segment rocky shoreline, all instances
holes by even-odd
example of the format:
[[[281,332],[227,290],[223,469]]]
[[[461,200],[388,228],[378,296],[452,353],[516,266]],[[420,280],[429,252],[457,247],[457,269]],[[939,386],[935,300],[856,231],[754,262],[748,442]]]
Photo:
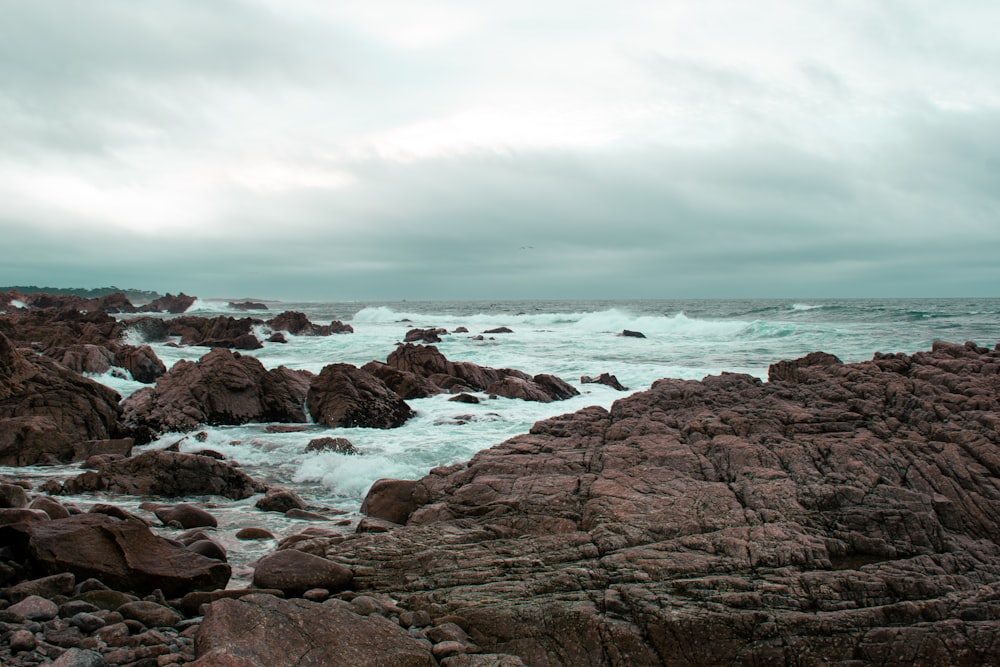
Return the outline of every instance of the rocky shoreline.
[[[82,511],[59,494],[259,497],[260,511],[308,512],[295,494],[252,479],[213,452],[130,451],[156,434],[252,420],[296,425],[310,416],[319,423],[392,428],[408,418],[407,399],[438,393],[488,392],[528,400],[562,400],[574,389],[559,378],[449,361],[433,346],[408,343],[363,369],[335,363],[318,375],[274,369],[231,350],[253,333],[239,319],[182,317],[141,323],[147,330],[202,331],[188,340],[215,349],[196,362],[181,362],[127,401],[79,374],[81,366],[119,354],[127,324],[104,314],[99,304],[20,298],[21,303],[45,304],[0,316],[0,457],[9,467],[81,461],[86,469],[67,481],[35,487],[16,477],[0,485],[0,663],[14,665],[416,665],[471,666],[803,664],[988,665],[1000,652],[1000,349],[941,342],[917,354],[878,354],[870,361],[846,365],[822,352],[771,366],[768,381],[726,373],[699,381],[662,380],[605,408],[593,407],[539,422],[528,432],[479,453],[466,463],[435,469],[420,480],[383,480],[370,490],[359,525],[319,523],[285,538],[255,564],[249,588],[227,589],[232,573],[208,509],[185,503],[158,504],[140,516],[105,502]],[[283,313],[277,321],[312,336],[342,332]],[[182,531],[170,540],[150,529],[158,523]],[[131,313],[118,297],[106,297],[108,307]]]

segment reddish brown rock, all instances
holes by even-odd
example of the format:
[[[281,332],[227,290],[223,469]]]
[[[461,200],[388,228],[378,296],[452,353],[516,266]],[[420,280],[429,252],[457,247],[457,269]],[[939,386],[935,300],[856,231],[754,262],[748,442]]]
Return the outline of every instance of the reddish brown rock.
[[[187,295],[182,292],[177,295],[168,294],[138,308],[138,312],[156,312],[163,313],[180,314],[184,312],[198,299],[192,296]]]
[[[406,402],[376,377],[349,364],[333,364],[325,367],[310,385],[307,398],[307,404],[310,415],[318,423],[333,427],[395,428],[401,425],[414,414]]]
[[[341,454],[350,455],[357,455],[361,453],[354,444],[345,438],[322,437],[311,440],[307,445],[306,452],[321,451],[328,451]]]
[[[264,490],[263,485],[229,463],[206,456],[157,450],[152,450],[130,458],[108,462],[95,471],[88,471],[66,481],[63,485],[63,493],[74,494],[98,491],[134,495],[151,495],[169,497],[182,497],[202,495],[217,495],[235,499],[242,499]]]
[[[305,600],[282,600],[274,596],[254,595],[235,600],[229,599],[212,602],[195,639],[196,659],[192,667],[247,667],[259,665],[298,665],[302,667],[326,667],[330,665],[348,665],[355,667],[436,667],[437,663],[426,644],[422,643],[391,621],[379,615],[359,616],[345,604],[316,603]]]
[[[284,422],[303,423],[307,421],[303,406],[312,375],[305,371],[293,371],[283,367],[267,371],[257,359],[217,348],[196,362],[180,361],[165,375],[158,380],[155,388],[142,388],[123,403],[126,423],[134,427],[145,427],[157,432],[192,430],[200,424],[240,424],[250,422]]]
[[[154,513],[165,526],[175,523],[186,529],[201,527],[218,527],[218,521],[212,514],[200,507],[187,503],[180,503],[176,505],[161,506],[155,509]]]
[[[326,539],[326,554],[354,569],[354,591],[386,594],[406,607],[456,621],[484,653],[515,654],[526,664],[579,665],[758,664],[796,662],[806,655],[817,664],[869,663],[950,665],[990,663],[1000,642],[1000,426],[1000,350],[939,343],[929,353],[876,355],[871,361],[847,365],[819,355],[773,368],[769,384],[745,375],[725,374],[700,381],[664,380],[605,409],[595,407],[537,423],[529,432],[476,455],[469,463],[440,468],[412,485],[413,508],[405,525],[388,531],[310,540],[313,551]]]
[[[309,589],[322,588],[332,592],[340,591],[349,587],[354,575],[349,568],[325,558],[293,549],[286,549],[270,554],[259,560],[255,567],[253,582],[254,587],[279,589],[289,596],[300,596]]]
[[[192,590],[212,590],[225,587],[230,575],[229,565],[200,556],[155,535],[145,526],[136,522],[119,520],[100,514],[84,514],[63,519],[13,526],[2,529],[17,558],[31,571],[41,576],[69,572],[80,580],[93,577],[118,590],[147,594],[158,588],[167,596],[180,596]]]
[[[293,311],[286,311],[266,322],[274,332],[284,331],[293,335],[306,336],[327,336],[335,334],[353,333],[353,327],[338,321],[332,321],[330,325],[319,325],[312,323],[304,313]]]
[[[420,504],[419,499],[414,499],[414,491],[418,483],[413,480],[380,479],[375,482],[369,490],[362,504],[360,511],[370,517],[387,521],[397,524],[403,524]]]
[[[136,381],[149,384],[155,382],[158,378],[166,373],[166,366],[157,356],[149,345],[144,345],[137,347],[129,345],[121,345],[116,352],[114,358],[114,365],[126,369]]]
[[[604,384],[604,385],[609,386],[619,391],[627,391],[628,387],[623,386],[613,374],[603,373],[596,378],[588,376],[581,376],[581,384],[594,383]]]
[[[441,393],[442,389],[429,380],[409,371],[401,370],[381,362],[373,361],[362,366],[362,370],[370,373],[381,380],[393,391],[405,400],[417,398],[423,398]]]
[[[268,489],[264,497],[258,500],[255,506],[260,510],[264,511],[284,513],[291,509],[304,509],[308,506],[303,499],[293,491],[283,488],[277,487],[273,487]]]
[[[423,329],[415,328],[407,331],[404,338],[405,342],[439,343],[441,340],[440,336],[448,334],[447,330],[442,328],[433,328]]]

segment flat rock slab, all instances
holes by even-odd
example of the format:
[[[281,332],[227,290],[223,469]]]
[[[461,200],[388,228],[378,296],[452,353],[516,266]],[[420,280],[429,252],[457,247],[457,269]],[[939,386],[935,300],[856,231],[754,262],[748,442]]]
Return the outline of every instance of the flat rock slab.
[[[296,665],[300,667],[327,667],[331,665],[350,665],[354,667],[437,667],[429,646],[417,640],[396,624],[381,616],[361,616],[351,611],[344,602],[315,603],[304,600],[286,600],[266,595],[251,595],[238,600],[226,599],[211,603],[195,639],[197,660],[192,664],[198,667],[222,666],[243,667],[263,665]]]

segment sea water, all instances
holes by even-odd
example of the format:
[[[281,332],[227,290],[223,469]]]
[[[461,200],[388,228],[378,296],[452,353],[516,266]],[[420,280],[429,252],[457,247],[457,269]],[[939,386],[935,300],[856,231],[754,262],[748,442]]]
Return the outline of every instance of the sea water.
[[[449,360],[560,376],[582,392],[577,398],[545,404],[480,395],[481,404],[451,403],[446,395],[407,401],[417,414],[398,429],[328,428],[310,423],[302,433],[269,433],[266,424],[203,428],[200,440],[192,434],[168,433],[145,448],[160,448],[179,443],[180,451],[217,450],[262,482],[295,490],[314,508],[351,531],[366,491],[380,477],[417,479],[436,466],[466,461],[479,451],[527,431],[535,421],[594,405],[609,407],[618,398],[647,388],[658,378],[698,379],[723,372],[746,373],[766,380],[768,365],[822,349],[848,363],[868,359],[876,352],[913,352],[929,349],[935,340],[970,341],[992,348],[1000,339],[1000,299],[583,301],[459,302],[267,302],[268,312],[231,310],[226,299],[197,301],[185,315],[251,317],[266,320],[286,310],[301,311],[319,325],[339,320],[352,325],[356,332],[322,337],[287,335],[288,343],[265,343],[262,349],[247,352],[269,368],[281,366],[318,373],[328,364],[344,362],[360,366],[372,360],[385,361],[411,327],[467,328],[469,332],[445,334],[436,346]],[[240,543],[233,535],[242,526],[263,526],[280,537],[302,530],[309,523],[253,509],[254,498],[236,502],[221,498],[184,499],[205,504],[221,521],[215,538],[230,550],[238,581],[248,575],[247,562],[274,548],[274,542]],[[357,455],[305,451],[310,440],[321,436],[347,437],[361,453]],[[168,368],[181,359],[198,360],[209,349],[151,343]],[[31,478],[65,478],[80,472],[74,465],[53,468],[7,469],[0,472]],[[82,506],[111,501],[136,512],[141,501],[162,499],[83,496],[71,499]],[[127,396],[144,385],[108,374],[93,378]],[[580,383],[580,378],[608,372],[629,388],[625,393],[603,385]],[[623,330],[642,332],[644,338],[621,336]],[[503,326],[512,333],[482,333]],[[260,325],[257,337],[265,340],[265,326]]]

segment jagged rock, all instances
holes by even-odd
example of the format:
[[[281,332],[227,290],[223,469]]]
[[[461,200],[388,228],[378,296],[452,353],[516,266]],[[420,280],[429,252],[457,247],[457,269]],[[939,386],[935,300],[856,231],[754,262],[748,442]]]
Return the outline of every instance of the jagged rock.
[[[66,481],[63,485],[62,493],[71,494],[99,491],[133,495],[154,495],[168,497],[184,497],[200,495],[217,495],[235,499],[246,498],[264,490],[263,485],[229,463],[206,456],[157,450],[151,450],[130,458],[108,462],[96,471],[88,471]]]
[[[180,314],[184,312],[193,305],[197,298],[192,296],[187,295],[182,292],[176,296],[169,293],[153,301],[138,308],[137,312],[156,312],[160,313],[164,312],[174,314]]]
[[[659,380],[648,390],[617,401],[609,411],[595,406],[537,423],[529,433],[477,454],[469,463],[439,468],[412,485],[410,518],[389,532],[311,539],[313,551],[326,539],[326,553],[354,570],[353,590],[388,595],[409,609],[421,609],[459,624],[485,653],[515,654],[527,665],[640,665],[788,663],[807,655],[817,664],[978,664],[991,661],[1000,642],[1000,418],[1000,351],[937,342],[929,353],[877,355],[868,363],[842,364],[820,355],[771,368],[771,383],[734,373],[699,381]]]
[[[119,590],[147,594],[158,588],[170,596],[180,596],[192,590],[211,590],[225,587],[230,575],[229,565],[200,556],[154,534],[145,526],[136,522],[118,520],[105,515],[88,513],[63,519],[11,526],[0,529],[6,542],[14,549],[15,557],[32,571],[40,575],[70,572],[80,579],[94,577]]]
[[[73,441],[107,439],[118,436],[121,432],[119,399],[117,392],[64,368],[46,357],[21,355],[4,335],[0,334],[0,465],[25,465],[66,462],[73,458]]]
[[[142,345],[138,347],[130,345],[121,345],[116,352],[113,361],[115,366],[123,368],[129,372],[134,380],[144,383],[153,383],[167,371],[165,364],[160,360],[149,345]]]
[[[115,355],[109,348],[99,345],[83,343],[61,348],[47,350],[46,355],[54,359],[63,366],[77,373],[86,374],[104,374],[114,365]]]
[[[286,311],[266,322],[274,332],[284,331],[293,335],[316,336],[327,336],[335,334],[353,333],[353,327],[338,321],[332,321],[330,325],[318,325],[311,322],[304,313],[293,311]]]
[[[227,599],[211,603],[195,639],[197,659],[192,667],[221,667],[225,665],[299,665],[303,667],[323,667],[329,665],[350,665],[354,667],[433,667],[437,664],[428,647],[391,621],[379,615],[361,616],[351,611],[347,604],[316,603],[305,600],[282,600],[272,596],[254,595],[235,600]],[[258,641],[263,635],[269,641]]]
[[[321,437],[310,440],[306,448],[305,452],[321,451],[328,451],[348,455],[357,455],[361,453],[357,448],[350,440],[340,437]]]
[[[318,423],[333,427],[395,428],[400,426],[414,414],[406,402],[376,377],[349,364],[333,364],[325,367],[310,385],[306,401],[310,415]]]
[[[238,318],[223,316],[208,318],[197,316],[184,316],[164,320],[159,318],[143,317],[124,321],[123,325],[126,329],[137,333],[148,342],[164,342],[170,337],[180,337],[180,345],[250,350],[259,349],[262,345],[254,333],[254,327],[263,323],[261,320],[248,317]]]
[[[613,374],[603,373],[596,378],[588,376],[581,376],[581,384],[594,383],[604,384],[604,385],[609,386],[619,391],[627,391],[628,387],[623,386]]]
[[[455,393],[473,391],[483,391],[512,398],[547,402],[564,399],[579,394],[576,390],[560,379],[550,375],[538,375],[533,378],[523,372],[511,369],[495,369],[468,362],[451,362],[435,347],[407,343],[397,347],[389,356],[385,365],[403,374],[400,383],[407,387],[416,386],[417,382],[409,377],[422,378],[440,391]],[[385,375],[390,371],[382,370]]]
[[[199,424],[232,425],[253,422],[281,422],[304,423],[308,420],[302,407],[313,375],[305,371],[293,371],[284,367],[268,370],[257,359],[222,349],[215,349],[196,362],[181,360],[152,387],[140,389],[123,402],[126,423],[134,427],[145,427],[157,432],[194,430]]]
[[[270,310],[266,304],[260,302],[246,301],[241,302],[229,302],[227,307],[237,310],[247,311],[250,310],[261,310],[265,311]]]
[[[405,400],[423,398],[441,393],[442,389],[429,380],[409,371],[399,369],[378,361],[371,361],[360,368],[381,380],[393,391]]]
[[[404,338],[404,342],[413,342],[436,343],[442,342],[440,336],[449,334],[445,328],[433,328],[423,329],[415,328],[407,331]]]

